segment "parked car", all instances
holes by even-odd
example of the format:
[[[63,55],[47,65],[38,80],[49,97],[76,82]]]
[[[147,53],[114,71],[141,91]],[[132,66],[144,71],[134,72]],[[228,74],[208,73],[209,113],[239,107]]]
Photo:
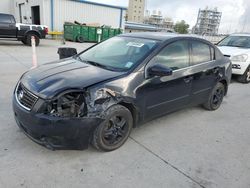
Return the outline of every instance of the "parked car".
[[[16,23],[14,16],[9,14],[4,14],[0,13],[0,38],[8,39],[10,40],[17,39],[18,41],[22,41],[22,43],[27,45],[31,46],[31,39],[33,35],[35,38],[36,46],[38,46],[40,42],[40,38],[41,39],[45,38],[48,33],[48,27],[43,25],[24,24],[20,23]]]
[[[112,151],[124,144],[133,128],[155,118],[188,106],[198,105],[202,104],[207,110],[217,110],[221,104],[224,96],[227,92],[231,77],[231,63],[229,59],[224,57],[217,47],[205,40],[188,36],[163,33],[131,33],[117,36],[96,45],[73,57],[40,66],[25,73],[19,81],[15,89],[13,99],[13,107],[16,121],[19,126],[31,139],[40,144],[53,149],[62,148],[85,149],[91,143],[98,149],[106,151]]]
[[[226,57],[230,58],[232,62],[232,73],[236,75],[238,75],[238,81],[244,83],[249,83],[250,81],[250,34],[246,34],[240,33],[242,34],[233,34],[228,36],[218,43],[218,47]]]

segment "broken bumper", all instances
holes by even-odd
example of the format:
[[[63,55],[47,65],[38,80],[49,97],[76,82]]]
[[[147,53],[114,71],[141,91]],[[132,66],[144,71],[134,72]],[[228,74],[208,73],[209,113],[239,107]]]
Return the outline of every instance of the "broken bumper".
[[[54,117],[47,115],[26,110],[19,105],[14,96],[13,101],[13,107],[15,119],[18,125],[23,132],[31,139],[35,142],[46,147],[50,149],[87,149],[95,129],[103,120],[99,118],[66,118]]]

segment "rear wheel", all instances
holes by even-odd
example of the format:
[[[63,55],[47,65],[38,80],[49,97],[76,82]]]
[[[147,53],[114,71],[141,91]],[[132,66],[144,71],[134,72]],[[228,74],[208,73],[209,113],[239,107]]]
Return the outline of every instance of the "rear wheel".
[[[35,39],[35,45],[38,46],[40,42],[40,40],[38,36],[34,34],[28,34],[26,37],[26,44],[30,46],[32,45],[32,39],[33,35]]]
[[[120,105],[114,105],[109,108],[106,113],[107,114],[106,119],[106,120],[97,127],[94,133],[92,143],[94,147],[100,150],[107,151],[111,151],[117,149],[123,145],[126,141],[128,138],[132,128],[133,124],[133,118],[130,111],[125,107]]]
[[[205,109],[213,111],[213,110],[217,110],[220,106],[223,100],[225,93],[225,86],[220,82],[219,81],[213,89],[209,96],[208,101],[204,104],[203,105]]]
[[[238,79],[239,82],[244,83],[249,83],[250,81],[250,65],[246,70],[244,74],[239,76]]]

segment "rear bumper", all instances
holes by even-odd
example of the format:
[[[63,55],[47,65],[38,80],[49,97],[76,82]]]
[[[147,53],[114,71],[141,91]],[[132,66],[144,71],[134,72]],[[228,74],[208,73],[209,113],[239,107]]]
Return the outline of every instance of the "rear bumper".
[[[19,105],[13,96],[13,108],[15,119],[18,125],[23,132],[31,139],[35,142],[46,147],[50,149],[87,149],[95,129],[103,120],[99,118],[67,118],[53,117],[48,115],[36,113],[31,111],[31,112],[24,109]]]

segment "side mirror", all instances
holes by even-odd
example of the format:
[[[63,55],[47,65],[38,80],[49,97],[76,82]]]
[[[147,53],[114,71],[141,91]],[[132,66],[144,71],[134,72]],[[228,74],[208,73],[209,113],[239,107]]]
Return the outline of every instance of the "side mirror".
[[[173,74],[173,70],[170,68],[160,64],[156,64],[156,65],[151,66],[153,67],[149,67],[148,72],[150,76],[158,76],[162,77],[165,76],[169,76]]]
[[[77,54],[77,50],[74,48],[70,48],[64,47],[62,48],[58,48],[58,52],[57,53],[59,54],[59,58],[62,59],[66,58],[71,57]]]

